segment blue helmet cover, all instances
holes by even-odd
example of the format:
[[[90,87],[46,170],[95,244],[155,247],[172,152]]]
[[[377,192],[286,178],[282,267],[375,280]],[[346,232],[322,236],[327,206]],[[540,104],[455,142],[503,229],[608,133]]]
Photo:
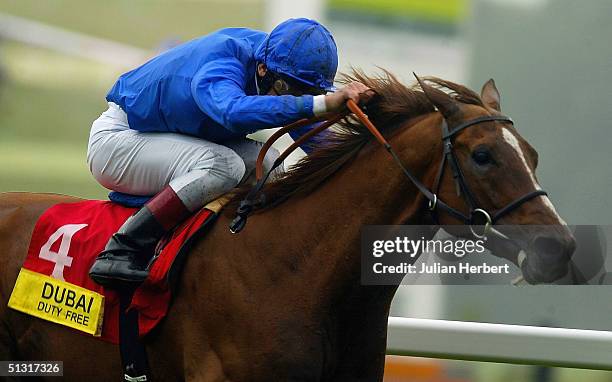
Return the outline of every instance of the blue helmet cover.
[[[257,61],[265,64],[269,70],[288,76],[308,85],[328,91],[334,91],[333,83],[338,64],[338,57],[336,44],[329,30],[316,21],[304,18],[288,19],[275,27],[268,36],[256,50],[255,57]]]

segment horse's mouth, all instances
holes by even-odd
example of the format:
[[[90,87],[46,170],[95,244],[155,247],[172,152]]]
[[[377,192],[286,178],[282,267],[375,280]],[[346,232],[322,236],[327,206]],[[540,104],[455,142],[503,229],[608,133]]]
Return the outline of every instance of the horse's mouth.
[[[575,241],[569,230],[562,232],[567,234],[560,235],[540,234],[530,241],[529,245],[526,251],[521,251],[518,256],[518,264],[526,281],[532,284],[547,283],[551,283],[565,276],[569,270],[569,266],[575,247]]]
[[[496,230],[498,240],[489,240],[489,247],[495,255],[497,249],[497,255],[505,258],[513,262],[521,269],[524,280],[531,284],[552,283],[567,275],[572,255],[575,248],[575,242],[570,230],[565,226],[507,226],[498,228],[504,230],[503,234]]]
[[[523,278],[530,284],[553,283],[553,282],[562,278],[568,273],[569,267],[569,261],[559,262],[558,263],[545,265],[538,261],[537,260],[537,254],[532,253],[526,255],[521,260],[521,254],[519,254],[519,266],[522,272]],[[525,254],[522,250],[521,253]]]

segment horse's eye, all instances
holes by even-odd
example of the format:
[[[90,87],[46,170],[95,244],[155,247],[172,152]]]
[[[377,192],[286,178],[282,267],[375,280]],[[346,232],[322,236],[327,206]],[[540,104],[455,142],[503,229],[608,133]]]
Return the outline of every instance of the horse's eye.
[[[492,159],[489,151],[485,149],[480,149],[478,150],[473,152],[472,155],[472,159],[479,165],[486,165],[491,163]]]

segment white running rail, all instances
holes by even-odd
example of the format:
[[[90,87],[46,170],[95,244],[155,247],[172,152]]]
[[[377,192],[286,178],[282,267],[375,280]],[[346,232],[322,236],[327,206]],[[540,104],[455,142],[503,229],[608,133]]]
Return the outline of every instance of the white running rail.
[[[478,361],[541,365],[591,369],[612,370],[612,332],[603,331],[497,324],[393,317],[389,317],[387,354]]]
[[[0,12],[0,37],[2,38],[42,47],[116,66],[133,67],[141,64],[152,55],[150,51],[105,39],[79,33],[36,21]]]

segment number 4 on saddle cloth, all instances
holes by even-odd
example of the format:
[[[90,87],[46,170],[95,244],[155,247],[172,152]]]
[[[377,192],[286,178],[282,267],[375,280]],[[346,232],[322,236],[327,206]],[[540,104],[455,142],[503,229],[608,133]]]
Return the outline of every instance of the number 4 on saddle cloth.
[[[9,307],[43,319],[65,325],[90,334],[115,344],[119,344],[119,321],[120,295],[115,291],[106,289],[92,281],[88,276],[88,272],[96,257],[104,248],[109,239],[136,209],[108,201],[87,200],[81,202],[57,204],[46,210],[36,223],[27,255],[9,301]],[[141,336],[151,331],[166,314],[170,303],[173,289],[179,276],[189,248],[204,229],[211,226],[226,200],[222,198],[210,203],[178,227],[158,245],[155,261],[151,265],[149,277],[133,294],[130,309],[138,310],[138,327]]]

